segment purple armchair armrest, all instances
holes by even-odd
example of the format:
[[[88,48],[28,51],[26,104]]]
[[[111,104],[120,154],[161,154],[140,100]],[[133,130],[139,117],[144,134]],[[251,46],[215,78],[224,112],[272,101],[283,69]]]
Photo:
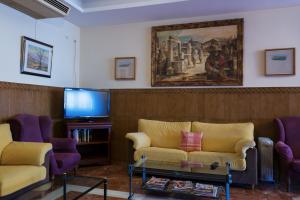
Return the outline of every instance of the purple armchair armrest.
[[[283,142],[281,141],[279,141],[275,146],[276,151],[278,152],[279,156],[289,163],[290,162],[293,160],[293,153],[290,147]]]
[[[76,148],[77,141],[75,139],[71,138],[54,138],[50,139],[51,144],[52,142],[53,147],[53,151],[56,152],[74,153],[78,153],[77,149]]]

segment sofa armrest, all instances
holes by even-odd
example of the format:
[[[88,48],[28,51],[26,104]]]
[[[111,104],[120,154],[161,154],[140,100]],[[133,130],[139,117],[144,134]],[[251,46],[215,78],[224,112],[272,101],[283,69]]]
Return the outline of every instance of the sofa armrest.
[[[254,140],[242,139],[238,141],[235,145],[235,152],[239,154],[242,158],[246,158],[246,153],[248,149],[256,147],[254,146],[256,145]]]
[[[61,152],[76,153],[78,152],[76,147],[77,143],[76,139],[72,138],[51,138],[50,141],[52,143],[53,147],[53,151],[56,152]]]
[[[33,165],[40,166],[44,164],[46,155],[52,148],[52,145],[49,143],[24,142],[11,142],[10,144],[5,147],[2,153],[1,162],[2,165]]]
[[[280,141],[276,143],[275,148],[280,157],[282,158],[289,163],[290,162],[293,160],[293,153],[291,149],[288,145],[281,141]]]
[[[234,183],[241,183],[246,184],[255,185],[258,183],[258,179],[257,160],[257,150],[254,146],[254,148],[249,148],[246,152],[247,156],[246,159],[246,170],[242,172],[240,171],[232,171],[232,178]]]
[[[125,137],[130,140],[133,141],[133,148],[136,150],[141,149],[139,148],[150,147],[151,143],[151,140],[149,136],[148,136],[143,132],[138,132],[134,133],[127,133]]]

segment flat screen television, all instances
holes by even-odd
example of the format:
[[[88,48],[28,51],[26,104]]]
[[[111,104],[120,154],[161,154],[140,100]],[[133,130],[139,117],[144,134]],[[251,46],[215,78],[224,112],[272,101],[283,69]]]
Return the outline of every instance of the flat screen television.
[[[109,117],[110,111],[110,95],[109,91],[105,90],[99,90],[79,88],[64,88],[64,119],[87,119],[104,118]]]

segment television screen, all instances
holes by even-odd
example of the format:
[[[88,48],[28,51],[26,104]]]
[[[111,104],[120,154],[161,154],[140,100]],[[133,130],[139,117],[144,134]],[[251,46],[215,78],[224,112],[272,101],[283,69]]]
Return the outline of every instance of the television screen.
[[[67,118],[96,118],[107,117],[109,116],[110,104],[110,96],[108,91],[103,91],[90,89],[72,88],[65,88],[64,93],[64,117]]]

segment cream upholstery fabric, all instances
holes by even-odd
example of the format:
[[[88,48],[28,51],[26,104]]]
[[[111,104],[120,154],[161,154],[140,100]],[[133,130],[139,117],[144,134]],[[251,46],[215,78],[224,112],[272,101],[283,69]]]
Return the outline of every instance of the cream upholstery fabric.
[[[30,185],[42,180],[46,178],[46,168],[42,166],[41,166],[19,165],[17,166],[0,166],[0,197],[3,196],[10,194]]]
[[[138,122],[138,130],[139,132],[143,132],[147,134],[151,140],[151,147],[172,148],[176,149],[179,147],[181,139],[181,131],[190,131],[191,127],[191,122],[166,122],[150,120],[140,119]]]
[[[204,164],[209,165],[214,162],[218,162],[220,166],[226,166],[226,162],[229,162],[231,167],[231,169],[236,170],[242,171],[246,169],[246,160],[240,157],[238,154],[234,153],[228,153],[210,152],[198,151],[196,152],[190,152],[188,155],[188,157],[189,161],[198,162]]]
[[[254,141],[254,127],[253,123],[244,123],[222,124],[206,123],[198,122],[192,122],[192,132],[200,131],[203,133],[202,144],[202,150],[210,152],[220,152],[235,153],[235,146],[238,141],[242,139],[250,140]]]
[[[187,160],[188,156],[187,152],[180,150],[176,149],[172,149],[155,147],[150,147],[146,148],[141,148],[135,151],[134,156],[135,161],[139,160],[141,157],[143,155],[147,157],[147,159],[152,160],[158,161],[173,162],[180,162],[183,160]]]
[[[127,133],[125,137],[128,139],[132,140],[133,142],[133,147],[135,150],[146,147],[150,147],[151,143],[151,139],[146,134],[142,132],[138,132],[134,133]]]
[[[40,166],[44,164],[45,158],[46,153],[50,150],[52,149],[52,144],[48,143],[26,142],[11,142],[10,144],[6,146],[2,152],[1,160],[1,165],[35,165]]]
[[[12,142],[12,135],[10,129],[10,125],[8,124],[0,124],[0,157],[1,159],[1,155],[3,150],[8,144]]]

